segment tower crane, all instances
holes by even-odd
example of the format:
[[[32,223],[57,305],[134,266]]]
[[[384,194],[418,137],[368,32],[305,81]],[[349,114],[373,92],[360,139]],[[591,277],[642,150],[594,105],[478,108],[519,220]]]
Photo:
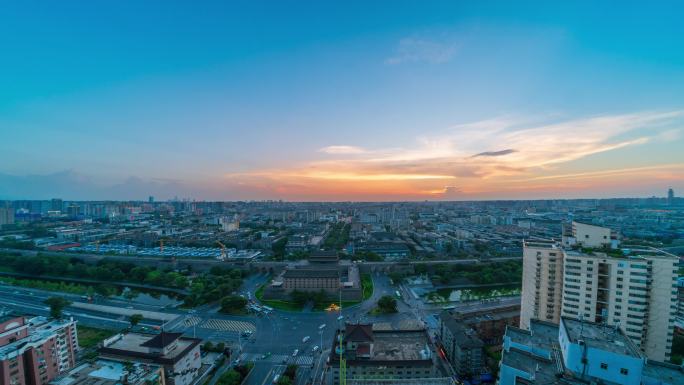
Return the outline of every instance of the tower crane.
[[[226,249],[225,245],[221,242],[217,240],[216,242],[221,248],[221,255],[218,257],[216,258],[219,259],[221,261],[225,261],[227,258],[226,253]]]

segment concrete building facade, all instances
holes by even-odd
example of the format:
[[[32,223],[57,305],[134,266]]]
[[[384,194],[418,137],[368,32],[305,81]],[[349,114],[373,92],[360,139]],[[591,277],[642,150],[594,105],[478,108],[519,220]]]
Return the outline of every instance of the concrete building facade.
[[[538,319],[557,323],[560,318],[560,305],[561,299],[563,270],[562,255],[562,250],[559,244],[555,242],[524,241],[523,248],[523,272],[521,302],[520,327],[525,329],[529,328],[530,319]]]
[[[598,384],[645,385],[674,385],[684,383],[684,369],[680,366],[646,359],[630,337],[626,336],[619,327],[611,327],[604,324],[582,321],[562,316],[558,324],[535,320],[531,320],[529,331],[513,327],[506,328],[499,374],[498,385],[537,384],[560,384],[575,385]]]
[[[17,385],[44,385],[56,377],[72,368],[75,364],[78,345],[76,323],[73,319],[65,320],[49,320],[44,317],[29,318],[12,315],[5,315],[0,318],[0,384]]]
[[[332,372],[333,384],[340,384],[340,353],[345,361],[347,384],[356,381],[370,381],[413,380],[418,379],[420,383],[430,383],[433,378],[438,377],[428,335],[425,329],[415,330],[374,330],[372,324],[346,324],[343,330],[338,330],[335,336],[329,359]],[[343,334],[343,345],[339,344],[339,333]]]
[[[198,375],[201,367],[200,347],[201,339],[182,337],[182,333],[161,332],[155,335],[150,334],[134,333],[119,334],[104,341],[103,346],[100,350],[100,357],[116,361],[133,361],[141,363],[147,363],[164,366],[164,377],[167,384],[174,385],[189,385],[193,383]]]
[[[452,315],[447,312],[442,312],[439,317],[439,337],[447,358],[458,375],[462,378],[466,378],[473,375],[480,374],[484,365],[484,343],[477,335],[476,331],[470,328],[461,321],[455,319]]]
[[[598,252],[587,254],[567,249],[564,253],[564,280],[561,310],[563,316],[619,326],[650,359],[661,361],[669,361],[678,304],[677,273],[679,260],[676,256],[657,250],[631,250],[628,257],[617,257]]]

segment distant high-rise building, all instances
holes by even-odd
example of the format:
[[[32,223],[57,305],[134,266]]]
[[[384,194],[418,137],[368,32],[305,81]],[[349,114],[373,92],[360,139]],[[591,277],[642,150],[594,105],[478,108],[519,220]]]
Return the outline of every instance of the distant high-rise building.
[[[674,203],[674,199],[675,197],[674,192],[672,188],[669,188],[668,191],[667,201],[669,205],[672,205]]]
[[[68,216],[73,218],[78,216],[80,213],[80,206],[76,204],[70,204],[67,208],[67,214]]]
[[[51,201],[50,207],[50,211],[62,211],[63,207],[63,200],[58,198],[53,198]]]
[[[153,196],[149,196],[148,199],[148,203],[152,203],[154,202],[154,198]]]
[[[10,225],[14,223],[14,209],[10,207],[0,207],[0,227],[3,225]]]

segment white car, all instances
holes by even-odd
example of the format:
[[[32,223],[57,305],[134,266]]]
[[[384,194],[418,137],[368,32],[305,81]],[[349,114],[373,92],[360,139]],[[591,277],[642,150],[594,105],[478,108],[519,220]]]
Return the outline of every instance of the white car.
[[[295,349],[292,355],[294,357],[296,357],[298,355],[299,351],[298,349]]]
[[[310,340],[310,336],[305,336],[302,341],[302,343],[305,343],[309,341]]]
[[[318,351],[319,350],[319,346],[317,345],[315,346],[314,346],[312,350],[313,350],[314,353]]]

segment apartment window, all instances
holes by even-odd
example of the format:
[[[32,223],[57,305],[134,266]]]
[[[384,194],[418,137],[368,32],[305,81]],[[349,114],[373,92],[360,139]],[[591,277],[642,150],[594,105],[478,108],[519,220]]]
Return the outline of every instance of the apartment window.
[[[628,375],[628,369],[626,368],[621,368],[620,371],[621,374],[624,375]]]
[[[600,366],[601,369],[607,370],[608,366],[607,363],[601,363]]]

